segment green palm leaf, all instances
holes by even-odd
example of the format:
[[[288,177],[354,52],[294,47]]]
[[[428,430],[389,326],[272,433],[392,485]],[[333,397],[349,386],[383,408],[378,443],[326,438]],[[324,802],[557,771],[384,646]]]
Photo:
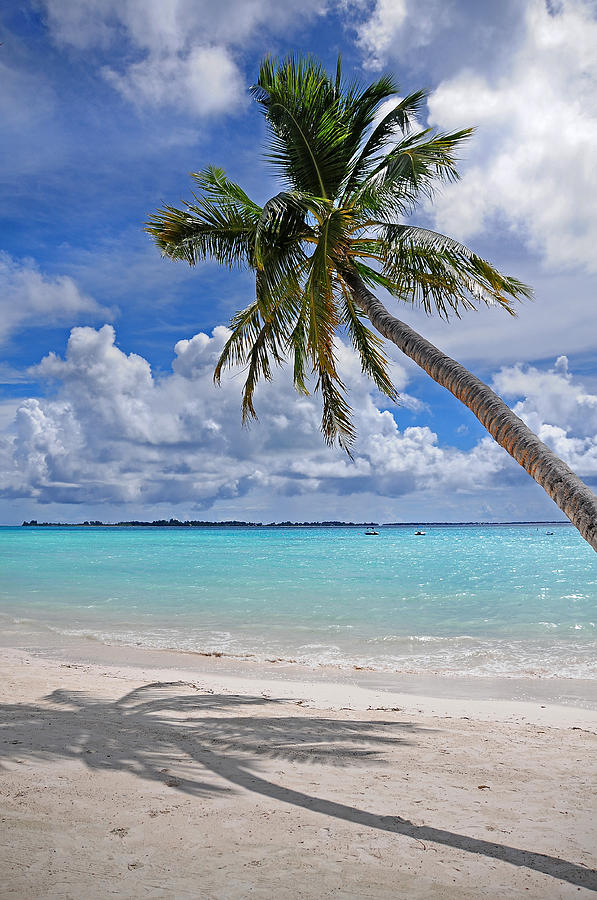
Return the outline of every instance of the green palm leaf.
[[[420,112],[427,92],[421,90],[414,93],[397,102],[396,106],[383,117],[367,139],[351,169],[351,173],[344,192],[343,201],[351,194],[354,188],[380,161],[378,154],[387,147],[388,142],[393,138],[397,127],[406,135],[410,132],[413,121]]]
[[[390,224],[380,230],[378,248],[384,274],[392,284],[392,293],[412,302],[420,302],[427,313],[437,312],[446,319],[451,311],[459,316],[461,309],[473,309],[478,302],[489,306],[497,304],[513,315],[512,299],[531,298],[531,289],[516,279],[504,275],[461,243],[442,234],[413,226]]]

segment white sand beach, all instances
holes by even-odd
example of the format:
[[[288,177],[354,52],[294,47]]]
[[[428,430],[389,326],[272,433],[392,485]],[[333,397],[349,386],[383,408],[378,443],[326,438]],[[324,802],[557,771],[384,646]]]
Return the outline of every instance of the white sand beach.
[[[218,659],[176,668],[176,657],[135,657],[135,665],[121,665],[114,659],[90,663],[16,649],[2,650],[0,896],[22,898],[101,898],[112,896],[154,898],[467,898],[517,896],[547,898],[590,896],[597,890],[597,828],[596,824],[597,714],[592,709],[540,703],[425,696],[315,678],[310,672],[289,679],[253,665],[231,673]]]

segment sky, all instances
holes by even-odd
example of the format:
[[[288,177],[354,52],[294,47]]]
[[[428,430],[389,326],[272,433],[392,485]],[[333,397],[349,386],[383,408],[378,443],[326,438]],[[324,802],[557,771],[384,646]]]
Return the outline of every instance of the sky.
[[[500,269],[533,285],[535,300],[521,304],[515,320],[496,308],[471,312],[447,323],[386,297],[391,311],[484,379],[595,490],[597,483],[597,320],[596,306],[597,244],[597,4],[589,0],[303,0],[299,5],[257,0],[10,0],[0,10],[0,523],[164,518],[263,521],[511,521],[564,518],[546,494],[487,434],[470,412],[393,347],[388,348],[400,402],[390,406],[364,377],[351,349],[339,339],[338,352],[359,432],[353,460],[321,439],[319,397],[296,395],[285,367],[255,394],[259,420],[246,429],[239,418],[242,372],[232,371],[217,388],[211,377],[232,314],[252,301],[255,287],[249,274],[162,259],[142,225],[159,206],[190,197],[190,173],[217,163],[260,204],[280,189],[265,159],[265,124],[248,91],[264,54],[313,53],[332,71],[341,52],[345,76],[366,82],[390,71],[405,94],[424,86],[430,93],[420,124],[444,130],[476,126],[460,166],[461,178],[415,212],[414,221],[461,239]]]

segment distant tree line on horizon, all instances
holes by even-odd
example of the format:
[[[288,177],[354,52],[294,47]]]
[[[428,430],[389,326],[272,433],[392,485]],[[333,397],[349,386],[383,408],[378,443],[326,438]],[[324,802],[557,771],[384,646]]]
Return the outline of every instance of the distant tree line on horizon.
[[[136,520],[108,523],[97,520],[87,520],[76,523],[52,522],[39,522],[34,519],[22,522],[22,527],[210,527],[254,527],[258,528],[277,527],[380,527],[380,522],[347,522],[338,520],[299,522],[285,521],[264,523],[235,520],[218,521],[196,520],[187,520],[183,521],[172,518],[149,521],[140,521]],[[381,527],[399,527],[440,526],[447,527],[466,526],[529,525],[569,525],[569,521],[561,520],[528,520],[526,521],[492,522],[473,521],[463,522],[422,521],[381,523]]]
[[[97,520],[87,520],[78,523],[40,522],[36,520],[24,521],[22,527],[174,527],[314,527],[332,527],[336,526],[355,527],[360,527],[378,525],[378,522],[345,522],[337,520],[329,521],[293,522],[289,521],[264,523],[258,522],[249,522],[238,520],[212,521],[202,520],[187,520],[183,521],[173,518],[148,521],[131,520],[112,523],[107,523]]]

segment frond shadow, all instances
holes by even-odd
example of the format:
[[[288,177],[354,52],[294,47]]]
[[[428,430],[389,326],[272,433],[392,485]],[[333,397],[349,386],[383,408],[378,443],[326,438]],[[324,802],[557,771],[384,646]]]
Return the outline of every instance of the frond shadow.
[[[259,760],[276,759],[340,766],[385,765],[384,749],[423,739],[429,730],[409,722],[379,720],[362,722],[315,716],[276,714],[281,701],[263,697],[220,694],[200,690],[193,684],[178,682],[145,684],[114,701],[76,691],[56,690],[37,704],[0,704],[0,766],[13,758],[79,760],[90,769],[127,771],[146,780],[161,782],[189,795],[207,797],[242,789],[321,814],[371,828],[441,844],[531,869],[597,892],[597,873],[570,861],[429,826],[417,825],[399,816],[380,815],[282,786],[263,776]],[[252,711],[266,706],[271,715],[251,715]],[[197,778],[198,766],[205,777]]]

